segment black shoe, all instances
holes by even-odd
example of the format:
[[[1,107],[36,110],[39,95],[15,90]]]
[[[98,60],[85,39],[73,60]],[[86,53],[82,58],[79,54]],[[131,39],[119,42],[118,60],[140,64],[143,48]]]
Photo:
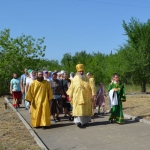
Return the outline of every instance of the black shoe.
[[[47,128],[44,126],[41,128],[44,130]]]
[[[77,123],[77,127],[81,128],[82,124],[81,126],[81,123]]]
[[[109,120],[110,123],[113,123],[113,120]]]
[[[98,116],[97,112],[96,114],[95,112],[93,116]]]
[[[60,118],[58,117],[56,117],[57,121],[60,121]]]
[[[57,120],[55,119],[51,120],[54,122],[52,123],[57,123]]]
[[[69,116],[69,121],[73,121],[74,118],[71,116]]]

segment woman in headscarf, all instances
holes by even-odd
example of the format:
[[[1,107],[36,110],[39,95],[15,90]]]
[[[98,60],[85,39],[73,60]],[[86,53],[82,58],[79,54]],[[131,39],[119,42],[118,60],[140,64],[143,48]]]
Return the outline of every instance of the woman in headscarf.
[[[26,92],[27,92],[30,85],[33,81],[34,80],[36,79],[36,72],[33,70],[32,70],[29,75],[27,79],[26,80]]]
[[[68,79],[72,80],[74,78],[75,74],[76,73],[72,72],[70,74],[70,78]]]
[[[26,85],[25,92],[27,93],[30,85],[36,78],[36,72],[34,70],[30,70],[32,71],[29,73],[29,75],[26,80]],[[30,113],[30,109],[28,108],[30,108],[29,102],[26,103],[28,104],[26,104],[28,109],[29,109],[29,113]]]
[[[44,80],[48,80],[46,81],[50,82],[49,74],[47,70],[44,70],[43,72]]]

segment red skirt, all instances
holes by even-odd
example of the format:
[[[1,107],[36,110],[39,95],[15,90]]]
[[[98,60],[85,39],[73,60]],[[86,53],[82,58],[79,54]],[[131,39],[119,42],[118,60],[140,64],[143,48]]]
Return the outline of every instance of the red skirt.
[[[12,92],[13,99],[22,99],[22,92],[20,91],[14,91],[16,92]]]
[[[22,103],[22,92],[20,91],[14,91],[16,92],[12,92],[13,102],[13,106],[16,107],[20,104]]]

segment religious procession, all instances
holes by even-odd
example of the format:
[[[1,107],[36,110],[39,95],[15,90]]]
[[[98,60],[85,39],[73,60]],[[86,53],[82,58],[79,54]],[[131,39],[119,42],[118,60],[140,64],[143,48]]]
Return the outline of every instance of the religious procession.
[[[31,123],[32,127],[37,128],[41,128],[44,130],[51,125],[51,122],[56,123],[61,121],[61,117],[62,113],[69,121],[74,121],[75,124],[80,128],[84,127],[86,124],[91,123],[91,118],[96,114],[100,114],[100,108],[102,108],[104,116],[106,111],[105,108],[105,97],[109,96],[110,112],[111,114],[109,118],[109,123],[113,123],[124,124],[124,118],[122,108],[122,102],[126,102],[125,90],[124,85],[120,82],[118,73],[114,73],[111,79],[111,82],[108,87],[108,96],[105,91],[103,83],[99,83],[98,87],[96,88],[95,82],[94,78],[90,72],[85,73],[84,64],[76,64],[76,69],[77,73],[71,72],[69,78],[67,72],[63,70],[59,72],[56,70],[52,72],[47,70],[35,72],[34,70],[25,68],[24,73],[21,78],[17,76],[17,73],[13,73],[13,78],[10,82],[10,92],[12,95],[13,101],[13,105],[17,110],[23,102],[25,110],[29,111],[29,115],[31,116]]]

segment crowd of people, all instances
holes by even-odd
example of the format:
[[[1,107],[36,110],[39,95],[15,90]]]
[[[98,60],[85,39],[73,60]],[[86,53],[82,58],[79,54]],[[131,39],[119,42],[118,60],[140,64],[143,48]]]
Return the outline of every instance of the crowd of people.
[[[63,70],[59,72],[56,70],[52,72],[47,70],[35,72],[34,70],[25,68],[24,70],[24,74],[19,78],[16,73],[13,73],[13,78],[10,82],[10,92],[13,98],[13,106],[18,109],[23,100],[25,110],[28,110],[31,116],[31,125],[34,127],[41,127],[44,129],[51,124],[51,115],[52,117],[52,122],[56,123],[61,120],[60,114],[64,114],[64,117],[68,117],[68,121],[73,121],[78,127],[82,128],[83,126],[91,121],[91,116],[94,116],[94,112],[96,105],[98,108],[98,115],[100,112],[100,108],[102,108],[104,116],[105,110],[105,98],[106,94],[103,83],[99,84],[98,90],[96,90],[95,81],[91,73],[90,72],[86,74],[85,73],[83,64],[77,64],[76,67],[77,73],[71,72],[69,78],[67,72]],[[111,114],[109,120],[112,124],[115,121],[120,124],[124,123],[122,108],[122,101],[126,101],[125,94],[124,85],[119,82],[119,74],[115,73],[112,78],[112,82],[110,83],[108,88],[110,105],[111,109]]]

